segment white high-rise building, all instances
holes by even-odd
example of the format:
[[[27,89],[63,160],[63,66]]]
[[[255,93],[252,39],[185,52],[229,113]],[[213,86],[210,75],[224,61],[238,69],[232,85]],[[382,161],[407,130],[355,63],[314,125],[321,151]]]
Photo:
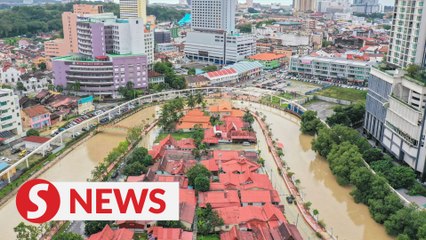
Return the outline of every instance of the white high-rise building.
[[[192,0],[191,13],[192,11],[192,32],[187,33],[186,41],[184,51],[187,58],[196,61],[205,61],[218,64],[225,64],[234,63],[242,60],[248,56],[256,54],[256,40],[254,36],[250,34],[241,34],[236,32],[235,27],[235,15],[237,0]]]
[[[154,47],[155,49],[154,42],[154,31],[146,30],[144,34],[145,53],[147,56],[147,60],[149,68],[152,69],[154,62]]]
[[[119,4],[120,6],[120,18],[124,19],[133,18],[142,18],[145,23],[147,20],[146,5],[147,7],[147,0],[120,0]]]
[[[426,54],[425,50],[426,46],[426,0],[397,0],[395,3],[393,23],[392,23],[390,43],[388,57],[388,62],[401,67],[405,67],[410,64],[415,64],[426,67]]]
[[[235,31],[235,15],[237,4],[237,0],[192,0],[191,15],[192,13],[192,23],[191,21],[192,30],[197,31],[218,31],[231,33]]]
[[[367,96],[364,129],[366,133],[397,159],[404,162],[410,166],[417,172],[421,174],[422,181],[426,180],[426,80],[420,76],[410,76],[401,69],[411,64],[415,64],[425,68],[426,14],[425,0],[395,0],[395,6],[391,31],[391,40],[388,55],[388,68],[372,68],[368,83],[369,88]]]
[[[22,125],[20,113],[19,101],[19,97],[13,93],[13,90],[9,89],[0,89],[0,138],[6,138],[5,142],[9,142],[14,140],[18,136],[19,136],[23,133],[22,129]]]

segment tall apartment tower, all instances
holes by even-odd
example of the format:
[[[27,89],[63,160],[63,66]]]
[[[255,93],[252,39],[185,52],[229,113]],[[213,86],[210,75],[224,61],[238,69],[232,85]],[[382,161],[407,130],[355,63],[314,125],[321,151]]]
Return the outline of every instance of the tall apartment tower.
[[[423,181],[426,180],[426,88],[424,80],[408,76],[403,69],[410,64],[416,64],[425,67],[426,18],[426,11],[425,0],[395,0],[395,7],[391,31],[390,46],[387,58],[389,65],[385,67],[372,67],[369,78],[364,125],[364,131],[373,139],[398,160],[406,163],[419,173]]]
[[[226,32],[231,33],[235,31],[235,18],[237,2],[236,0],[192,0],[192,5],[191,9],[192,19],[191,26],[193,31],[205,31],[222,32]]]
[[[388,62],[399,67],[405,67],[410,64],[415,64],[426,67],[426,23],[426,0],[396,0],[394,9],[389,51],[387,56],[388,58]]]
[[[316,11],[317,1],[318,0],[294,0],[293,3],[293,7],[295,12],[303,12],[312,11]]]
[[[147,0],[121,0],[119,1],[120,9],[120,18],[124,19],[133,18],[142,18],[145,23],[147,19],[147,14],[146,10],[147,4]]]

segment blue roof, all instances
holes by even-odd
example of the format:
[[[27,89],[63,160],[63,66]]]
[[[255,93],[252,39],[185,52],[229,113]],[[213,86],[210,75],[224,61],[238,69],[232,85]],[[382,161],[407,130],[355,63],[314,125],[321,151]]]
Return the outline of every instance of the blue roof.
[[[183,26],[183,25],[191,23],[192,17],[190,13],[186,13],[185,15],[178,23],[179,26]]]
[[[7,168],[8,168],[9,164],[8,164],[5,162],[0,162],[0,171],[2,171]]]
[[[287,21],[289,22],[285,21],[287,22],[278,22],[275,24],[284,25],[288,25],[286,26],[295,25],[300,25],[303,23],[297,22],[291,22]]]

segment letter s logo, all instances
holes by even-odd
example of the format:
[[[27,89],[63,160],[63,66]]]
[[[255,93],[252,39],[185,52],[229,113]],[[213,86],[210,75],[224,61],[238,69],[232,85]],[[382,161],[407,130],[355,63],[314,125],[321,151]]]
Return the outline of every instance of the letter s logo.
[[[16,205],[19,212],[23,218],[30,222],[35,223],[42,223],[46,222],[50,220],[55,216],[59,209],[60,205],[60,198],[59,193],[55,186],[51,183],[45,180],[41,179],[34,179],[28,181],[21,186],[17,194],[16,199]]]

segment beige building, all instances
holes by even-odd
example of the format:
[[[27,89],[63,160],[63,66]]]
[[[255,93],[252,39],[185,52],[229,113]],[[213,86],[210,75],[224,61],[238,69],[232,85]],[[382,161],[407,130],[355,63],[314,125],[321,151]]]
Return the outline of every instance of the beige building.
[[[310,11],[314,12],[316,11],[317,1],[318,0],[294,0],[294,5],[293,7],[295,12],[306,12]]]
[[[120,18],[124,19],[133,18],[142,18],[144,22],[147,22],[147,15],[146,10],[147,4],[147,0],[120,0],[119,4],[120,6]]]

